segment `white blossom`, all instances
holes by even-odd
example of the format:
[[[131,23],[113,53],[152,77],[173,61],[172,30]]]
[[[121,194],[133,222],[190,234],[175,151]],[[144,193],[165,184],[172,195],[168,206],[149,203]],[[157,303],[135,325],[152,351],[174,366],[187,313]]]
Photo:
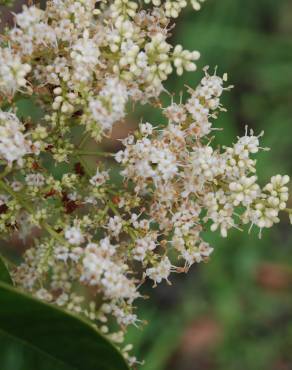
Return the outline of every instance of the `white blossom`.
[[[24,128],[14,113],[6,112],[0,110],[0,156],[7,161],[10,166],[15,160],[20,166],[23,162],[23,157],[32,151],[31,146],[31,141],[27,140],[27,139],[24,133]]]
[[[155,284],[160,283],[164,278],[167,282],[171,271],[172,266],[168,258],[169,257],[164,256],[161,260],[156,266],[146,269],[146,274],[150,279],[154,281]]]
[[[65,237],[68,241],[70,244],[77,245],[82,244],[84,241],[84,236],[81,231],[79,227],[76,227],[75,226],[68,228],[65,232]]]

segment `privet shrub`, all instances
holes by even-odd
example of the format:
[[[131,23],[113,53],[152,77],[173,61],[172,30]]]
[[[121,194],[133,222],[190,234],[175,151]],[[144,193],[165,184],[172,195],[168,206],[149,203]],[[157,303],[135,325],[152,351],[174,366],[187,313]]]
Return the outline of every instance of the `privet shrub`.
[[[41,299],[85,316],[113,341],[122,344],[125,330],[129,324],[140,325],[133,305],[140,296],[139,287],[149,278],[155,286],[165,280],[169,282],[171,273],[186,272],[192,264],[208,260],[214,249],[203,239],[202,232],[207,228],[220,231],[222,237],[227,237],[228,231],[246,224],[261,230],[279,222],[279,211],[286,211],[289,176],[275,175],[263,188],[258,184],[255,155],[261,150],[259,136],[248,130],[229,147],[215,148],[212,143],[215,130],[211,124],[224,109],[220,102],[221,94],[232,86],[224,86],[228,76],[221,77],[205,68],[203,78],[197,87],[189,88],[185,102],[169,99],[169,106],[162,106],[160,96],[166,92],[163,83],[174,70],[179,76],[185,71],[195,71],[200,52],[186,50],[180,45],[173,46],[167,41],[174,24],[173,20],[188,3],[184,0],[151,1],[103,0],[53,0],[48,2],[44,11],[35,6],[24,7],[22,13],[15,15],[15,26],[1,37],[0,62],[0,155],[2,168],[0,184],[0,226],[2,238],[9,238],[16,228],[23,239],[37,226],[40,235],[23,255],[23,262],[11,271],[16,285]],[[113,125],[124,121],[137,102],[158,107],[169,122],[163,127],[147,122],[140,123],[138,130],[123,140],[123,149],[117,153],[86,150],[86,143],[90,137],[99,142],[111,134]],[[45,114],[37,123],[29,119],[21,119],[15,106],[20,97],[32,97]],[[112,181],[110,168],[118,165],[124,181],[121,186]],[[67,164],[65,172],[60,179],[54,175],[53,166],[63,162]],[[100,161],[94,174],[87,164],[85,156],[93,156]],[[114,317],[120,329],[112,330],[107,320]],[[123,351],[131,364],[137,360],[128,354],[126,345]],[[192,0],[192,6],[199,11],[201,1]],[[83,134],[76,144],[76,127]]]

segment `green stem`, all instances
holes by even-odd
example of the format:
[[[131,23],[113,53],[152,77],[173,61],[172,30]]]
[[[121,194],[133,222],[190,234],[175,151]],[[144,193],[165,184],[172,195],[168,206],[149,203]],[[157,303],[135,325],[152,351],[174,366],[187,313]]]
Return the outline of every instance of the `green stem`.
[[[114,153],[107,152],[95,151],[89,151],[75,150],[74,153],[78,155],[89,156],[97,156],[110,157],[114,156]]]
[[[10,167],[6,167],[2,173],[0,175],[0,179],[4,178],[11,170],[11,168]]]
[[[133,242],[134,240],[134,243],[137,239],[137,236],[134,230],[133,229],[132,230],[130,226],[129,228],[128,226],[127,231],[130,236]]]
[[[77,148],[82,149],[84,146],[86,142],[90,136],[90,132],[86,132],[77,146]]]
[[[108,201],[109,208],[113,211],[113,213],[119,216],[120,216],[120,214],[117,208],[112,201]]]
[[[15,192],[2,180],[0,180],[0,187],[13,197],[23,208],[27,210],[28,213],[33,214],[34,210],[32,206],[30,205],[25,201]],[[50,235],[63,244],[67,244],[67,241],[60,235],[48,224],[44,221],[43,220],[40,224]]]
[[[84,160],[80,155],[76,155],[76,153],[74,153],[74,154],[79,162],[81,163],[84,168],[85,171],[88,177],[90,178],[94,175],[93,174],[91,170],[87,164],[86,160],[85,162]]]

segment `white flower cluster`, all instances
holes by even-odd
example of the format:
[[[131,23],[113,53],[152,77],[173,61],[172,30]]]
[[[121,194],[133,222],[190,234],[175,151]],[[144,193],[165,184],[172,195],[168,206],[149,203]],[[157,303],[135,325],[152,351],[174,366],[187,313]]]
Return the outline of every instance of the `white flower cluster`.
[[[140,294],[136,291],[136,287],[133,280],[127,278],[126,273],[129,269],[127,265],[121,262],[119,258],[115,261],[114,261],[116,246],[111,245],[108,237],[100,240],[99,245],[94,243],[90,243],[85,247],[83,263],[83,272],[81,277],[81,281],[85,281],[90,285],[95,285],[100,287],[106,298],[117,300],[125,299],[132,303]]]
[[[25,78],[31,69],[30,65],[21,61],[21,56],[13,52],[10,48],[6,47],[7,48],[0,48],[0,93],[7,94],[14,94],[17,90],[26,86],[27,82]]]
[[[144,0],[145,3],[149,3],[151,2],[156,6],[160,6],[162,5],[168,17],[176,18],[180,15],[181,10],[187,6],[187,1],[185,0],[167,0],[162,4],[162,0]],[[190,0],[190,2],[194,10],[198,10],[197,11],[201,9],[201,4],[206,0]]]
[[[107,78],[105,85],[100,92],[99,99],[92,99],[89,103],[89,109],[91,113],[93,121],[97,123],[97,128],[100,127],[102,131],[110,131],[114,123],[120,120],[124,117],[125,113],[125,107],[128,100],[128,93],[125,85],[124,85],[114,78]]]
[[[270,183],[261,189],[254,174],[255,170],[255,160],[251,157],[259,151],[259,138],[251,132],[242,137],[231,147],[225,147],[223,151],[215,150],[204,138],[213,130],[209,118],[216,117],[217,111],[223,109],[219,99],[224,90],[223,79],[216,75],[210,76],[206,69],[205,76],[197,88],[189,91],[191,96],[184,105],[172,105],[163,111],[169,119],[169,124],[162,130],[156,130],[148,124],[142,124],[136,140],[133,135],[124,140],[125,149],[116,154],[116,160],[124,166],[122,175],[134,183],[136,192],[144,196],[148,193],[154,201],[149,210],[152,219],[158,223],[163,233],[175,234],[172,242],[189,266],[191,252],[194,256],[202,246],[206,247],[199,234],[202,222],[212,221],[211,230],[215,231],[219,228],[222,236],[226,237],[229,229],[247,223],[258,226],[260,229],[270,227],[279,221],[278,213],[285,209],[288,198],[288,189],[286,185],[290,177],[278,175],[272,178]],[[179,218],[173,216],[174,213],[183,219],[179,222],[183,230],[178,231]],[[188,210],[190,219],[186,219],[182,210]],[[245,211],[240,214],[239,207],[246,207]],[[198,228],[195,239],[193,234],[196,227]],[[194,250],[194,240],[197,244]],[[198,261],[195,257],[192,262]]]
[[[10,166],[15,160],[20,166],[23,162],[23,158],[26,154],[31,153],[33,149],[32,142],[26,138],[23,132],[24,128],[15,114],[9,112],[5,112],[0,110],[0,158],[6,160]]]
[[[212,122],[224,108],[220,102],[227,77],[209,74],[206,67],[204,77],[197,87],[188,91],[189,95],[185,102],[174,102],[160,109],[169,122],[166,126],[141,123],[139,129],[123,140],[124,149],[116,153],[103,152],[87,148],[88,139],[92,136],[97,142],[110,133],[113,125],[125,118],[129,104],[137,102],[162,107],[160,95],[164,90],[163,83],[174,69],[179,76],[185,71],[195,71],[199,52],[186,50],[180,45],[172,46],[168,41],[172,27],[171,18],[175,18],[187,4],[186,0],[149,0],[144,8],[132,0],[51,0],[44,11],[33,5],[16,15],[14,28],[7,31],[0,44],[0,237],[10,238],[15,228],[24,240],[37,226],[39,236],[23,255],[23,262],[12,271],[15,284],[39,298],[85,316],[100,330],[112,340],[122,343],[126,326],[140,322],[135,312],[134,301],[140,297],[139,288],[147,279],[154,286],[163,282],[171,283],[171,273],[186,272],[192,264],[207,261],[214,249],[203,239],[203,231],[208,227],[226,237],[231,228],[249,224],[261,230],[279,222],[279,211],[285,211],[288,198],[288,176],[276,175],[264,188],[258,183],[254,155],[260,150],[259,137],[250,131],[229,147],[215,148],[212,144]],[[45,113],[36,123],[30,116],[19,120],[15,102],[20,96],[28,99],[32,94],[34,103]],[[87,156],[93,156],[98,167],[93,171]],[[203,0],[191,0],[193,7],[198,10]],[[55,169],[59,162],[65,162],[63,173]],[[113,317],[121,328],[118,332],[111,324]],[[117,181],[117,166],[124,181]],[[136,360],[125,353],[131,364]]]
[[[175,67],[178,74],[182,74],[183,70],[192,71],[196,69],[195,61],[199,58],[199,53],[186,50],[180,45],[173,48],[166,40],[170,35],[170,17],[174,17],[174,11],[169,9],[169,4],[178,10],[187,4],[186,2],[170,1],[158,8],[139,10],[136,2],[124,0],[98,2],[94,0],[65,0],[61,1],[49,1],[44,11],[34,6],[24,7],[23,12],[15,16],[16,25],[6,36],[8,43],[0,44],[0,94],[12,96],[20,89],[50,95],[51,103],[56,113],[48,118],[48,123],[53,127],[58,126],[61,121],[78,114],[78,121],[86,126],[86,130],[96,139],[109,132],[114,124],[124,118],[126,111],[126,104],[129,98],[144,103],[158,96],[163,89],[162,83]]]
[[[116,158],[118,162],[127,163],[126,169],[122,173],[123,177],[135,178],[139,179],[142,187],[146,184],[145,179],[152,178],[154,182],[159,182],[162,180],[167,180],[172,177],[177,173],[178,169],[176,161],[176,156],[172,153],[167,144],[155,142],[152,142],[149,138],[145,137],[132,144],[134,137],[130,136],[124,143],[128,146],[125,151],[117,153]]]

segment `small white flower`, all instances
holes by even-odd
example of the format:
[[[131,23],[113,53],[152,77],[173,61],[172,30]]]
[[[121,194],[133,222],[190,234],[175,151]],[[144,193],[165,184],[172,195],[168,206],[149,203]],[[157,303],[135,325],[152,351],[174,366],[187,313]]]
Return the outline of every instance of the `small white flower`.
[[[44,186],[45,182],[45,179],[43,175],[39,173],[35,173],[37,174],[30,174],[26,175],[25,180],[27,185],[33,187],[40,187]]]
[[[83,243],[85,239],[84,236],[81,231],[80,228],[76,227],[69,227],[65,232],[65,237],[68,241],[71,244],[75,245],[79,245]]]
[[[117,238],[119,235],[122,229],[123,225],[122,218],[119,216],[115,215],[114,217],[110,217],[109,220],[107,227],[110,233]]]
[[[96,172],[96,173],[89,181],[91,185],[95,186],[99,186],[103,184],[109,179],[109,175],[107,171],[100,171],[98,168]]]
[[[172,266],[167,256],[164,256],[158,264],[153,267],[146,269],[146,274],[150,279],[154,281],[155,285],[161,282],[164,278],[167,282],[171,271]]]
[[[23,133],[24,129],[23,125],[22,125],[14,113],[6,112],[0,110],[0,157],[6,160],[10,166],[15,160],[21,166],[23,162],[23,157],[27,154],[31,152],[31,143],[26,137]]]
[[[27,83],[26,78],[27,74],[31,71],[31,66],[26,63],[22,63],[20,55],[14,53],[11,49],[7,48],[0,48],[0,94],[7,95],[12,95],[19,89],[26,86]]]

